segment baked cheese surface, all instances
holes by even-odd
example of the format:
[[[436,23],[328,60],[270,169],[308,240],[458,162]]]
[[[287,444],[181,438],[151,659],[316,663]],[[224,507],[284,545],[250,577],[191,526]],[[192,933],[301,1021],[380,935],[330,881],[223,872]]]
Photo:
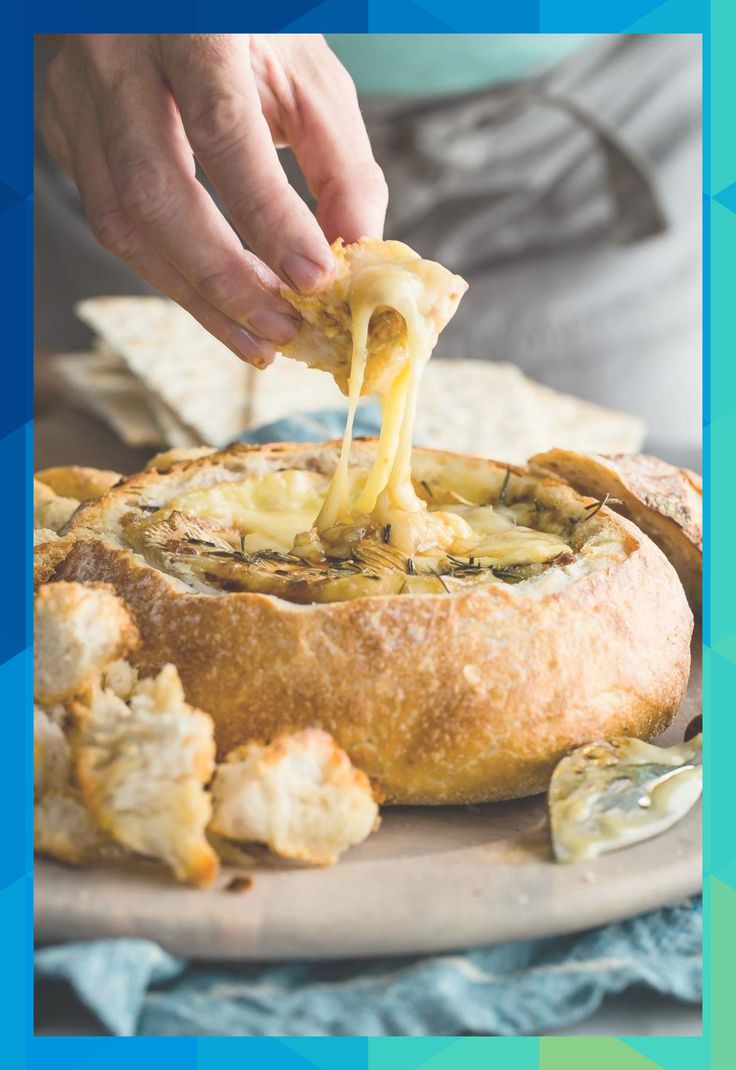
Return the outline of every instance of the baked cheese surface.
[[[324,295],[286,295],[304,313],[305,344],[315,364],[330,370],[348,398],[348,416],[336,463],[303,468],[288,464],[237,476],[226,470],[217,481],[187,487],[144,517],[129,521],[124,537],[151,560],[201,589],[263,591],[298,602],[336,601],[366,595],[450,593],[483,583],[523,583],[553,565],[572,565],[583,543],[580,523],[595,514],[561,515],[557,507],[538,501],[534,483],[502,466],[485,468],[482,479],[473,475],[473,464],[449,456],[435,469],[425,460],[419,473],[412,471],[412,449],[418,392],[422,376],[439,336],[467,287],[464,281],[436,263],[424,260],[403,243],[364,240],[351,246],[336,245],[336,282]],[[360,396],[369,390],[381,396],[382,430],[373,450],[353,441],[354,416]]]

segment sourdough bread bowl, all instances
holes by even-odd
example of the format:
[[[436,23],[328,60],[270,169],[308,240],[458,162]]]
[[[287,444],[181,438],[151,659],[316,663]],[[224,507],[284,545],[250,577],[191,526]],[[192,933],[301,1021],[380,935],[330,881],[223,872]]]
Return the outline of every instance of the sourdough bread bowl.
[[[565,481],[581,494],[603,497],[609,494],[612,508],[631,520],[661,548],[678,573],[694,612],[698,613],[702,605],[702,545],[703,541],[702,496],[702,478],[688,469],[676,467],[656,457],[638,453],[601,455],[579,453],[571,450],[555,449],[529,458],[528,464],[531,471]]]
[[[282,731],[317,725],[331,733],[391,804],[469,803],[513,798],[544,791],[555,763],[572,747],[594,739],[624,734],[648,739],[666,727],[675,714],[688,682],[692,616],[679,580],[663,553],[635,525],[559,482],[484,459],[418,449],[413,453],[413,479],[429,506],[460,510],[493,503],[510,532],[497,568],[443,563],[418,575],[390,555],[331,565],[321,572],[281,552],[253,549],[232,506],[232,485],[247,487],[243,517],[256,504],[283,507],[314,508],[309,495],[334,472],[339,444],[234,446],[209,456],[136,475],[78,510],[67,526],[69,551],[55,569],[55,579],[109,582],[126,601],[142,638],[133,660],[148,675],[170,661],[178,667],[189,702],[212,713],[220,756],[251,739],[269,740]],[[529,565],[513,545],[515,524],[565,548]],[[375,452],[375,440],[357,440],[351,450],[351,469],[366,472]]]

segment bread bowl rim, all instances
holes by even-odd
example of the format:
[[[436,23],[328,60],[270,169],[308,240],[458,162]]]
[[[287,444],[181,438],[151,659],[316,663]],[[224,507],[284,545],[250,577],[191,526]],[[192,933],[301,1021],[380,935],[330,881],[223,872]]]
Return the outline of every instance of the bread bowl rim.
[[[236,443],[202,457],[181,461],[161,472],[153,468],[131,475],[97,500],[83,503],[60,532],[83,538],[97,538],[142,557],[139,551],[124,541],[121,530],[111,531],[105,528],[105,516],[117,503],[126,505],[119,516],[136,512],[136,502],[129,499],[130,491],[142,498],[151,487],[173,484],[195,472],[223,471],[223,463],[235,457],[247,466],[249,459],[265,458],[267,462],[302,461],[317,453],[327,453],[330,459],[336,461],[341,443],[339,438],[318,443],[290,443],[282,442],[259,444]],[[450,451],[416,446],[412,452],[414,462],[428,459],[492,469],[501,479],[508,473],[515,478],[528,480],[567,499],[569,504],[579,503],[582,509],[596,500],[578,493],[561,479],[536,473],[528,468],[488,458]],[[164,569],[157,569],[176,590],[208,597],[223,595],[275,599],[281,608],[288,607],[294,610],[328,611],[342,602],[321,602],[297,603],[265,591],[239,591],[197,590]],[[595,514],[596,527],[611,532],[622,541],[627,553],[634,551],[636,539],[649,539],[646,535],[604,504]],[[361,595],[357,600],[361,602],[400,598],[403,602],[415,598],[463,599],[479,593],[480,587],[469,586],[465,589],[421,593]],[[514,589],[505,584],[483,586],[482,591],[501,592],[545,597],[538,576],[535,581],[522,581]],[[362,436],[354,438],[351,449],[351,465],[356,455],[366,454],[366,462],[377,441],[376,436]],[[321,471],[308,466],[290,463],[263,471],[299,468]],[[249,474],[240,471],[232,482]],[[580,578],[567,575],[571,583]],[[589,541],[589,536],[582,543],[583,548]],[[576,554],[576,562],[584,555]],[[172,495],[160,507],[166,506]],[[557,568],[552,561],[549,568]]]
[[[519,598],[517,587],[500,584],[448,594],[368,596],[333,603],[301,605],[261,592],[236,592],[225,597],[200,594],[147,563],[143,557],[90,529],[105,513],[105,498],[81,508],[67,528],[78,535],[56,573],[59,578],[110,581],[131,609],[144,639],[135,661],[148,674],[170,660],[180,669],[188,700],[214,715],[221,756],[240,743],[315,724],[330,732],[391,803],[470,803],[512,798],[543,791],[555,762],[574,745],[619,733],[651,738],[670,723],[684,694],[688,679],[692,617],[676,573],[660,550],[630,522],[602,507],[598,522],[625,542],[627,554],[617,565],[593,569],[539,598]],[[238,458],[293,458],[295,448],[304,458],[315,446],[281,444],[234,449]],[[526,474],[524,470],[482,458],[424,450],[415,454],[454,458]],[[560,482],[531,478],[562,488],[567,501],[587,501]],[[177,465],[180,476],[212,460],[213,456]],[[121,496],[138,485],[134,477],[109,493]],[[158,482],[156,472],[145,474],[147,488]]]

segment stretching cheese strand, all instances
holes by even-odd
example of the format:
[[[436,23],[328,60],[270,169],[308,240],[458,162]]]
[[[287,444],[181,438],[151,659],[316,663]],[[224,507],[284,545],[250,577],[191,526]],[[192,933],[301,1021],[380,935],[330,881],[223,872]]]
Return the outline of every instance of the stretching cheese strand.
[[[375,525],[391,525],[391,544],[408,554],[432,545],[446,546],[459,538],[470,538],[473,532],[461,518],[447,513],[428,513],[425,502],[416,495],[411,478],[411,456],[417,399],[423,369],[431,355],[433,344],[432,325],[418,312],[422,281],[402,264],[379,263],[356,270],[352,282],[349,299],[351,311],[353,345],[348,395],[348,415],[338,464],[316,524],[322,542],[329,542],[331,528],[366,514]],[[406,325],[407,358],[382,396],[382,425],[375,460],[354,506],[350,501],[349,458],[356,409],[363,387],[366,369],[369,327],[372,314],[383,306],[395,309],[403,318]]]

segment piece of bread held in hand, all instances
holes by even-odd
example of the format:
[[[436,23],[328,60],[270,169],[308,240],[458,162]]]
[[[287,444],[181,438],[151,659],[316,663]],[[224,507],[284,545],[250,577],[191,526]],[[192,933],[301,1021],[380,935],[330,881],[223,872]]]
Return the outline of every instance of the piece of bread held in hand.
[[[335,279],[327,290],[305,296],[284,285],[281,294],[304,318],[298,334],[280,349],[288,356],[331,373],[342,391],[346,394],[352,359],[354,302],[360,296],[368,306],[376,305],[368,326],[366,370],[362,394],[382,392],[395,377],[400,366],[408,361],[407,325],[400,311],[404,300],[402,287],[409,287],[420,317],[431,326],[431,345],[435,344],[439,335],[454,314],[468,284],[438,263],[425,260],[402,242],[363,238],[346,246],[339,238],[332,247],[335,258]]]

